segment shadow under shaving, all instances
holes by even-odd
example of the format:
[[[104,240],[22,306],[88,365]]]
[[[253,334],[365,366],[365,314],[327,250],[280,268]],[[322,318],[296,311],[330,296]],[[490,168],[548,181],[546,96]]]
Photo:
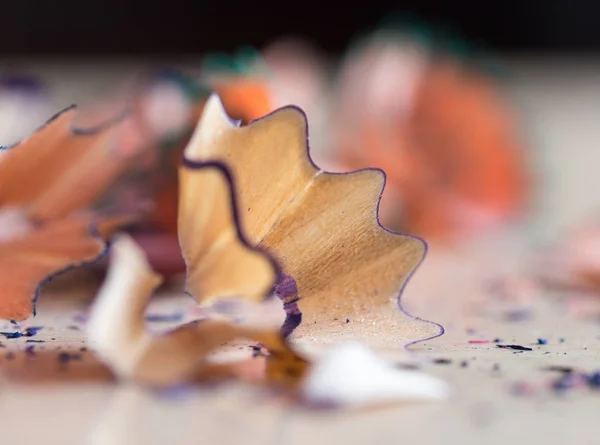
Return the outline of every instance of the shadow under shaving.
[[[111,370],[94,356],[87,348],[51,347],[49,342],[40,345],[36,344],[29,350],[4,349],[4,353],[0,358],[0,375],[3,380],[13,383],[39,384],[72,383],[79,382],[116,383],[117,379]],[[243,381],[254,384],[264,384],[265,364],[265,357],[253,357],[230,363],[213,363],[207,364],[200,369],[190,379],[190,384],[216,384],[232,380]]]
[[[114,382],[115,378],[112,372],[102,363],[98,360],[85,348],[78,348],[52,347],[50,343],[45,343],[40,346],[36,344],[32,350],[12,350],[7,348],[0,359],[0,374],[3,379],[16,383],[39,384],[50,384],[64,382]],[[41,347],[48,348],[40,351]]]

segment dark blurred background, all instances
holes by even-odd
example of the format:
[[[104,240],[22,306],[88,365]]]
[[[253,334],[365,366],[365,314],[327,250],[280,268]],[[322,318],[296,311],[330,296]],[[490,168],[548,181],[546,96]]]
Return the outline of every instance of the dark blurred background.
[[[344,50],[353,35],[376,25],[381,19],[393,14],[410,17],[443,27],[470,40],[500,51],[522,52],[595,52],[600,50],[600,3],[592,0],[548,0],[443,2],[427,0],[401,1],[338,2],[339,6],[324,6],[309,2],[280,2],[277,7],[267,3],[230,1],[210,2],[177,0],[163,1],[125,0],[105,0],[93,2],[66,0],[23,0],[2,2],[2,38],[0,42],[0,53],[13,55],[42,54],[98,55],[103,54],[178,54],[233,50],[242,42],[260,47],[278,36],[291,34],[307,38],[318,44],[326,51],[337,52]]]

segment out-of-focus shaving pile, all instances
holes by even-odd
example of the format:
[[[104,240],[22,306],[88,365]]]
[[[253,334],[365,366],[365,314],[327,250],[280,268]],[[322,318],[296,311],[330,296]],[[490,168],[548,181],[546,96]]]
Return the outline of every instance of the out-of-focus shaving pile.
[[[81,120],[89,125],[128,110],[131,121],[118,150],[144,152],[127,177],[120,178],[103,202],[122,207],[138,206],[142,199],[153,206],[152,214],[130,230],[132,235],[145,250],[153,267],[165,275],[179,274],[186,270],[177,245],[177,166],[206,101],[212,91],[219,93],[230,116],[247,123],[285,105],[296,104],[310,116],[311,158],[328,171],[345,171],[377,166],[386,172],[387,182],[380,209],[381,221],[391,228],[427,238],[430,243],[445,244],[516,221],[526,212],[529,194],[527,152],[519,134],[516,112],[502,90],[501,77],[484,63],[488,60],[458,42],[413,29],[387,26],[356,42],[338,65],[310,45],[298,40],[281,40],[259,52],[245,47],[233,56],[215,54],[207,56],[198,66],[169,67],[141,75],[133,90],[101,103],[84,104]],[[8,140],[24,137],[21,127],[31,130],[41,124],[52,94],[31,81],[12,79],[0,93],[4,126],[18,132],[7,136]],[[29,108],[17,130],[10,115],[21,114],[24,106]]]
[[[87,331],[95,355],[121,379],[162,387],[216,378],[236,378],[282,388],[288,394],[310,404],[359,406],[405,399],[445,399],[449,390],[443,382],[418,372],[399,369],[375,353],[398,355],[398,347],[442,335],[442,326],[410,316],[400,305],[401,292],[426,252],[421,238],[393,233],[379,222],[379,204],[386,178],[376,167],[388,168],[388,195],[382,207],[388,221],[417,234],[455,234],[457,229],[475,226],[440,215],[423,217],[456,195],[455,205],[492,205],[504,219],[518,203],[522,194],[510,192],[473,197],[466,191],[485,188],[478,179],[453,181],[446,169],[428,170],[434,159],[462,157],[470,163],[474,144],[468,131],[453,139],[456,145],[443,148],[412,136],[425,130],[407,117],[420,110],[422,100],[411,102],[405,82],[415,86],[417,71],[424,85],[439,82],[452,97],[455,82],[461,84],[459,65],[432,63],[428,69],[444,78],[424,76],[426,69],[396,73],[376,40],[371,51],[351,55],[335,76],[317,50],[297,41],[282,41],[259,53],[245,48],[233,57],[218,55],[207,57],[199,69],[167,68],[143,75],[133,91],[62,112],[40,127],[40,117],[51,104],[52,93],[26,78],[7,78],[0,95],[7,127],[0,132],[11,145],[0,150],[0,259],[3,265],[0,317],[18,322],[34,314],[41,286],[64,271],[104,258],[105,280],[92,306]],[[205,309],[203,318],[156,336],[145,328],[145,312],[149,299],[163,278],[186,273],[186,290]],[[241,338],[267,352],[250,360],[214,361],[214,356]],[[459,112],[426,111],[423,119],[447,140],[445,132]],[[487,104],[494,136],[512,134],[512,128]],[[509,143],[497,149],[509,159],[501,168],[522,168]],[[399,75],[399,95],[390,81],[378,80],[380,65],[392,76]],[[271,311],[275,304],[281,316],[273,323],[249,315]],[[357,65],[367,69],[359,88],[353,85]],[[413,206],[418,199],[428,200],[433,210]],[[308,121],[304,109],[311,118],[311,152],[308,147]],[[404,134],[388,133],[391,127],[403,128]],[[400,101],[395,105],[380,100],[381,96]],[[406,173],[397,173],[406,165],[415,166]],[[391,91],[376,91],[371,82]],[[493,181],[492,189],[507,188]],[[322,348],[310,348],[316,340]]]

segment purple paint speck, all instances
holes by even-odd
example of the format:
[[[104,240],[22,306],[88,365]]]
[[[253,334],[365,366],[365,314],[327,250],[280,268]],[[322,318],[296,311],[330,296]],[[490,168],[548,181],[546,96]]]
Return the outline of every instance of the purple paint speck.
[[[517,322],[529,320],[529,319],[533,318],[533,312],[529,309],[518,309],[516,310],[510,311],[505,314],[505,317],[507,321]]]
[[[164,399],[173,400],[180,400],[188,397],[193,394],[191,390],[189,385],[182,384],[180,385],[176,385],[169,387],[161,389],[156,389],[156,394],[160,397]]]
[[[298,310],[298,313],[288,313],[284,322],[280,330],[281,334],[285,337],[288,337],[294,331],[297,326],[299,326],[302,320],[302,315]]]
[[[87,314],[77,314],[73,319],[75,322],[83,324],[87,322],[88,318]]]
[[[65,352],[61,352],[58,356],[58,361],[62,364],[67,364],[71,361],[76,360],[80,360],[81,356],[78,354],[69,353]]]
[[[149,322],[177,322],[182,320],[183,316],[184,315],[180,313],[176,313],[174,314],[150,314],[146,316],[145,315],[145,320]]]
[[[274,288],[274,294],[284,303],[283,307],[286,313],[286,318],[280,330],[281,334],[285,337],[289,336],[302,321],[302,314],[299,309],[297,303],[298,299],[297,294],[298,291],[296,281],[290,276],[284,274],[281,280]]]
[[[252,357],[256,357],[263,356],[263,348],[259,345],[251,345],[250,347],[252,350]]]
[[[279,283],[275,285],[274,290],[274,294],[280,299],[285,302],[289,297],[296,296],[298,292],[297,285],[293,277],[288,275],[284,275]]]
[[[555,391],[559,392],[563,392],[574,388],[579,387],[586,383],[585,377],[579,374],[573,373],[568,373],[563,375],[557,379],[552,383],[552,387]]]
[[[29,91],[36,92],[42,91],[42,85],[41,81],[33,77],[20,75],[5,75],[0,80],[0,85],[4,88],[13,89],[17,89]]]
[[[587,382],[590,388],[597,390],[600,389],[600,372],[597,371],[587,376]]]

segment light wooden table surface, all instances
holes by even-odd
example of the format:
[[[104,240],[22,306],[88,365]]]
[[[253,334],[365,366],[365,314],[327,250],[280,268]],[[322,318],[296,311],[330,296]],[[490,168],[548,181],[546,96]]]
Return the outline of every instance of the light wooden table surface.
[[[600,369],[600,324],[570,316],[562,299],[548,295],[533,296],[528,303],[533,318],[511,323],[504,318],[511,305],[491,297],[481,282],[487,278],[519,270],[527,264],[528,247],[557,239],[561,231],[590,215],[600,200],[600,176],[596,173],[600,162],[600,63],[573,61],[534,61],[514,58],[515,75],[510,91],[524,107],[540,179],[535,211],[527,225],[513,233],[452,254],[433,250],[404,295],[405,306],[414,314],[443,323],[448,333],[414,349],[425,370],[448,381],[455,392],[449,402],[408,404],[364,412],[316,412],[284,404],[257,389],[238,384],[212,388],[196,387],[165,398],[129,386],[118,386],[107,371],[84,350],[83,326],[76,316],[84,312],[93,291],[54,291],[43,297],[37,318],[30,324],[45,326],[34,339],[47,341],[35,345],[36,356],[29,356],[24,350],[27,338],[4,340],[0,354],[0,434],[2,444],[118,445],[125,444],[275,444],[454,443],[458,444],[555,443],[599,444],[597,415],[600,394],[584,388],[559,396],[548,385],[558,375],[541,369],[550,365],[569,365],[585,371]],[[46,75],[66,105],[98,92],[137,64],[121,62],[99,68],[81,64],[74,67],[59,63],[24,63]],[[468,340],[502,338],[505,342],[531,346],[541,337],[549,342],[524,353],[495,348],[495,344],[469,344]],[[158,299],[153,309],[164,314],[183,303],[180,297]],[[528,382],[532,394],[516,396],[511,388],[518,382]],[[82,357],[62,366],[57,355],[69,350]],[[434,364],[431,359],[450,358],[450,364]],[[0,324],[1,331],[14,331],[14,326]],[[6,357],[15,350],[15,358]]]

